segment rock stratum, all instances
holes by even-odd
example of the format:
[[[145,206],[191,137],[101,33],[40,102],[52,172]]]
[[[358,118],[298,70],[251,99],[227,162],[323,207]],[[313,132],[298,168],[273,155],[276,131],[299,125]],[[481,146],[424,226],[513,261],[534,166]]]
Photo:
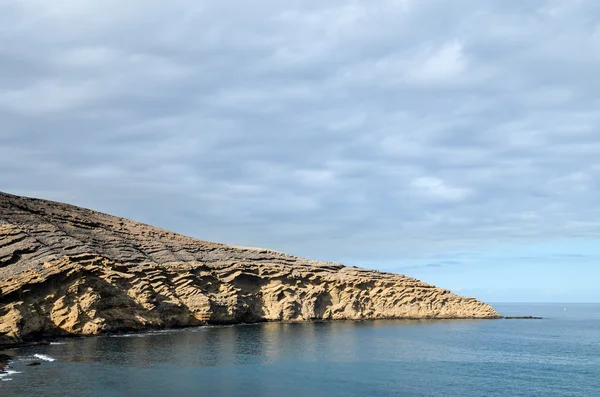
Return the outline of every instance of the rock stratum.
[[[22,343],[47,337],[69,335],[95,335],[104,333],[243,322],[402,318],[500,318],[492,307],[473,298],[465,298],[406,276],[305,259],[270,250],[239,247],[202,241],[126,219],[61,203],[0,193],[0,344],[6,345]]]

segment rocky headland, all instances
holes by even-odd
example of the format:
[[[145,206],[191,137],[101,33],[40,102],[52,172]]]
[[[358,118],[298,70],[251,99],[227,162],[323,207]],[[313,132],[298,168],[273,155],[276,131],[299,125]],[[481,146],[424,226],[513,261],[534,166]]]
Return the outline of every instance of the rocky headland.
[[[0,345],[14,345],[47,337],[73,335],[95,335],[104,333],[243,322],[402,318],[500,318],[492,307],[473,298],[462,297],[410,277],[305,259],[266,249],[244,248],[198,240],[137,222],[61,203],[0,193]]]

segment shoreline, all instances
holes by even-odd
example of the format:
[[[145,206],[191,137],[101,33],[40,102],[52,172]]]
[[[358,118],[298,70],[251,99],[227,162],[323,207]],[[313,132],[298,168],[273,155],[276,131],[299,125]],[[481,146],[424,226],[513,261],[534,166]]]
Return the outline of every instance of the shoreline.
[[[125,335],[133,335],[147,333],[182,330],[189,329],[207,327],[226,327],[246,325],[256,325],[268,323],[279,324],[327,323],[340,322],[361,322],[384,321],[453,321],[467,320],[469,321],[486,320],[540,320],[544,317],[528,316],[499,316],[497,317],[443,317],[429,318],[425,317],[383,318],[355,319],[331,319],[299,321],[265,321],[226,323],[219,323],[200,325],[179,327],[161,328],[151,328],[135,330],[120,330],[92,335],[67,334],[43,337],[36,340],[20,342],[12,344],[0,344],[0,354],[3,351],[43,345],[49,345],[53,342],[63,340],[68,340],[80,338],[107,337]]]

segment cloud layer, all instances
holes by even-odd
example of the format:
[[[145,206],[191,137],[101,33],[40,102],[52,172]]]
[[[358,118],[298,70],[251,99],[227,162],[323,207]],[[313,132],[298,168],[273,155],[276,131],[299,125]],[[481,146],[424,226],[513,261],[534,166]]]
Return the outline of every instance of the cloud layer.
[[[600,234],[599,184],[600,178],[600,78],[600,6],[595,1],[481,1],[477,0],[286,1],[259,0],[247,4],[183,0],[84,1],[0,0],[0,190],[79,204],[158,225],[201,238],[246,245],[267,246],[297,254],[335,260],[362,259],[387,260],[472,247],[567,238],[597,238]]]

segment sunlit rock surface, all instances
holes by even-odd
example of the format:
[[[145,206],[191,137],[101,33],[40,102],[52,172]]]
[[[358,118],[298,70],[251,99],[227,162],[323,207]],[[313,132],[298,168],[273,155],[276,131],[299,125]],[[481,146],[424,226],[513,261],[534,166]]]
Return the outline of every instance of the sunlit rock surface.
[[[215,324],[268,321],[300,321],[324,319],[425,318],[495,318],[500,316],[492,307],[473,298],[465,298],[406,276],[361,269],[300,258],[269,250],[231,246],[198,240],[140,223],[65,204],[0,193],[0,344],[19,343],[57,335],[93,335],[110,332]]]

